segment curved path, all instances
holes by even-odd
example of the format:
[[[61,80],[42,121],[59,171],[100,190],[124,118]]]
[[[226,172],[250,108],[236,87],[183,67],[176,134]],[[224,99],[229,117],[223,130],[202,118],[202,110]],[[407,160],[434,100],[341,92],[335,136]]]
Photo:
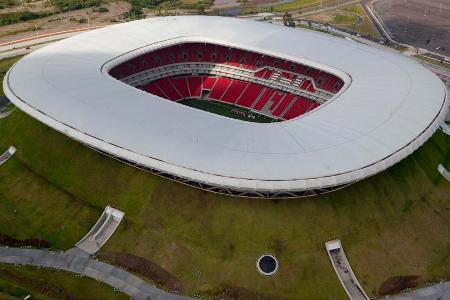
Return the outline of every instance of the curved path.
[[[158,300],[175,300],[192,299],[187,297],[179,296],[163,291],[146,282],[134,275],[119,268],[96,260],[91,258],[81,250],[74,248],[66,252],[31,249],[15,248],[0,247],[0,262],[13,264],[28,265],[58,269],[84,275],[105,283],[135,299]]]
[[[404,293],[397,295],[390,295],[388,299],[391,300],[450,300],[450,281],[441,283],[422,288]]]
[[[0,112],[0,119],[4,118],[8,116],[16,110],[16,108],[11,109],[10,111],[6,112],[2,113],[4,112]]]
[[[336,24],[334,25],[349,26],[359,25],[362,24],[364,22],[364,18],[361,16],[355,13],[347,11],[341,10],[337,10],[337,12],[350,15],[355,17],[357,20],[356,22],[349,24]]]

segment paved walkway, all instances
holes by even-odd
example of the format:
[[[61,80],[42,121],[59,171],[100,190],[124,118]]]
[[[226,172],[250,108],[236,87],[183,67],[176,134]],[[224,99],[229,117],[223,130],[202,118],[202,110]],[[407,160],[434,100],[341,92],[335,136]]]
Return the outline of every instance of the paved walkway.
[[[331,262],[340,282],[345,290],[348,296],[352,300],[368,300],[369,298],[360,284],[355,275],[349,263],[341,244],[340,240],[333,240],[325,243],[326,249],[329,256]]]
[[[187,297],[179,296],[160,290],[136,276],[117,267],[92,259],[84,252],[76,248],[74,248],[66,252],[62,252],[32,249],[14,248],[0,247],[0,262],[6,263],[38,266],[59,269],[87,276],[107,284],[128,295],[134,299],[153,300],[173,300],[192,299]]]
[[[34,37],[25,38],[3,43],[0,43],[0,59],[3,59],[16,56],[28,54],[45,46],[51,43],[73,36],[86,31],[104,27],[103,25],[99,26],[93,26],[79,29],[69,30],[45,34]]]
[[[398,300],[450,300],[450,282],[446,282],[444,283],[438,284],[423,288],[412,291],[398,295],[393,295],[381,299]]]

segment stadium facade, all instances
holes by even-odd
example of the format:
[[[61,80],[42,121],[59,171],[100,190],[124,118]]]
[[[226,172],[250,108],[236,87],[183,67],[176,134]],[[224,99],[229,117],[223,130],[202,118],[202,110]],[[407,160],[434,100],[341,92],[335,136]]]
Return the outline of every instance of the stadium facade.
[[[449,106],[446,88],[436,76],[414,60],[390,50],[380,49],[321,33],[232,18],[193,16],[148,19],[111,26],[75,36],[43,48],[23,58],[10,69],[3,82],[5,94],[17,107],[45,124],[86,145],[122,161],[171,179],[210,191],[241,196],[268,197],[294,197],[318,194],[331,191],[383,171],[409,155],[430,138],[444,118]],[[238,119],[218,115],[180,104],[190,98],[228,105],[233,113],[243,115]],[[271,118],[269,123],[251,122],[256,115]]]

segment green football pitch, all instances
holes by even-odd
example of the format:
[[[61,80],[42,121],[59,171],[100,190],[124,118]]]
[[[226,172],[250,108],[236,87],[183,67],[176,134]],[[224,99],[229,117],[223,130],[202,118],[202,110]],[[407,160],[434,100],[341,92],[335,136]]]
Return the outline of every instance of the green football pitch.
[[[251,111],[245,108],[226,103],[209,100],[187,99],[179,102],[184,105],[216,114],[235,119],[252,122],[262,123],[266,123],[277,122],[277,119]]]

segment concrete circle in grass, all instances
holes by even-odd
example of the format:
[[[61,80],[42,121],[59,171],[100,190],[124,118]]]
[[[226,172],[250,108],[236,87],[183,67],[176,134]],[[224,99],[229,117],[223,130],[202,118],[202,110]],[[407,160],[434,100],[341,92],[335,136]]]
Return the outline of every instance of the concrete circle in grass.
[[[268,254],[265,254],[260,256],[256,263],[257,269],[259,273],[266,276],[275,274],[278,270],[278,266],[279,264],[277,258],[272,255]]]

